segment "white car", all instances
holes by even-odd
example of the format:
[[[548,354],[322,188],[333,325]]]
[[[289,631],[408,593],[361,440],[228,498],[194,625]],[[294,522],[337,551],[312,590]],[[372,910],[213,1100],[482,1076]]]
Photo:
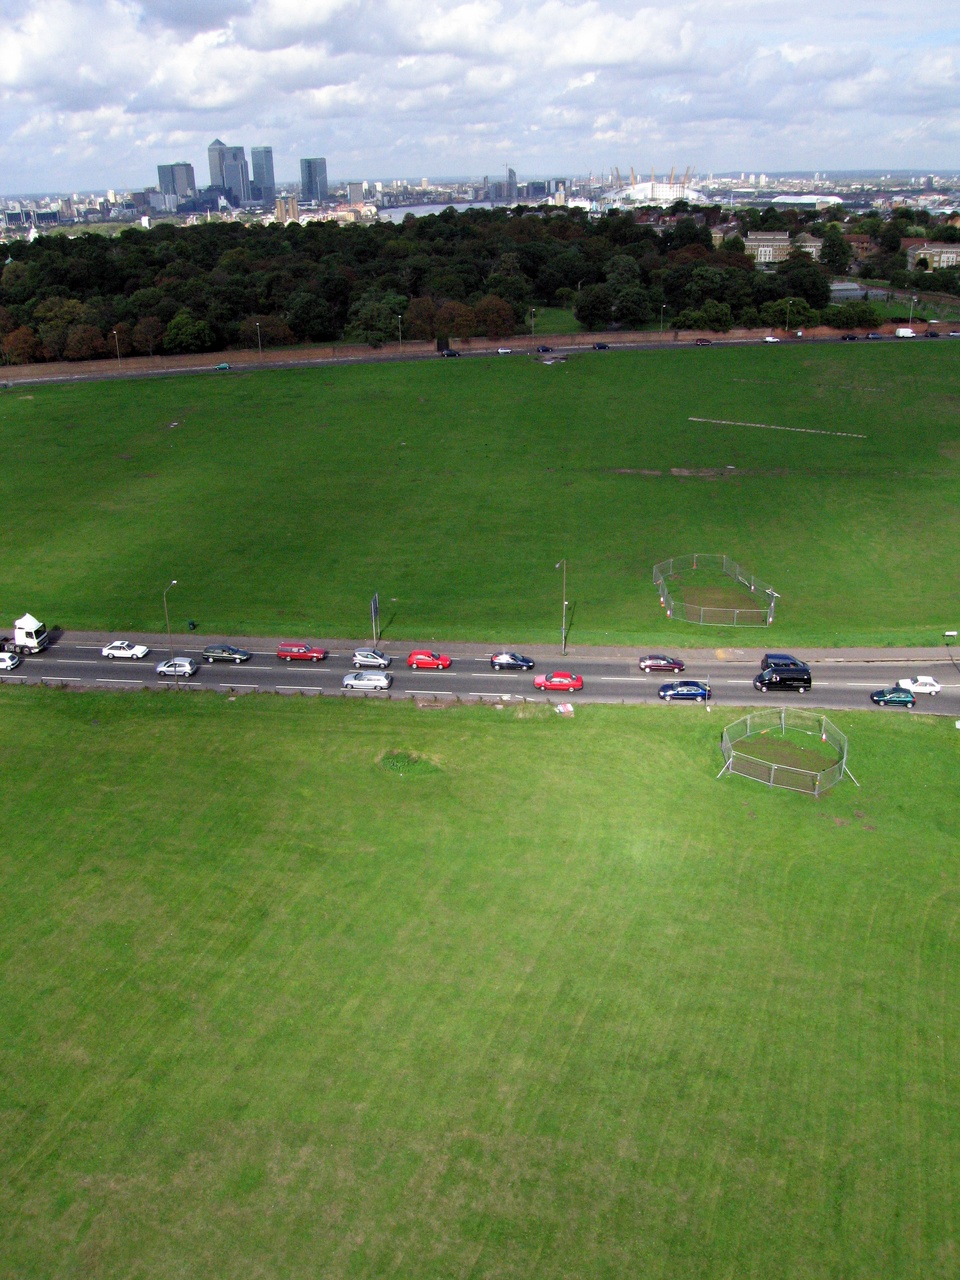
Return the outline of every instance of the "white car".
[[[778,344],[781,340],[777,337],[768,335],[764,338],[764,342],[770,344]]]
[[[198,669],[198,664],[194,659],[187,657],[176,657],[159,663],[156,668],[157,675],[171,677],[182,677],[186,678],[195,675]]]
[[[117,640],[104,647],[101,652],[103,657],[110,659],[118,658],[139,660],[147,656],[150,648],[141,644],[134,644],[125,640]]]
[[[13,670],[20,663],[21,659],[19,655],[11,652],[0,652],[0,672]]]
[[[512,354],[512,349],[504,347],[500,347],[498,350],[498,354],[502,355],[507,354]]]
[[[356,671],[343,676],[342,685],[343,689],[364,690],[388,690],[394,681],[392,675],[381,671]]]
[[[377,649],[367,648],[356,649],[352,658],[354,668],[376,668],[384,670],[391,664],[392,659]]]
[[[920,675],[915,677],[898,679],[897,683],[898,687],[906,689],[914,694],[923,693],[934,696],[941,691],[941,686],[932,676]]]

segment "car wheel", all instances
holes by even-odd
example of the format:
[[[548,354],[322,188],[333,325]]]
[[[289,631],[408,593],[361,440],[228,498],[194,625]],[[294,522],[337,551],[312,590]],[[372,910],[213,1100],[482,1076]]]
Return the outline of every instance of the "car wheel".
[[[311,659],[312,662],[315,663],[318,661],[317,656],[313,656]]]
[[[288,664],[291,660],[290,656],[287,656],[284,659]]]
[[[112,653],[107,653],[107,658],[111,660],[116,656]]]
[[[797,690],[801,695],[806,693],[807,689],[805,687],[801,687]]]
[[[937,693],[937,691],[936,690],[932,690],[931,689],[930,694],[931,697],[935,697]]]
[[[501,668],[499,664],[493,664],[494,670],[498,672],[499,672]]]
[[[413,670],[417,670],[419,665],[415,662],[410,664]]]
[[[242,658],[236,658],[235,660],[235,664],[239,666],[242,661]]]
[[[702,703],[704,700],[702,696],[697,696],[696,699],[695,699],[697,703]]]
[[[206,660],[208,664],[212,664],[214,660],[212,657],[208,657]]]

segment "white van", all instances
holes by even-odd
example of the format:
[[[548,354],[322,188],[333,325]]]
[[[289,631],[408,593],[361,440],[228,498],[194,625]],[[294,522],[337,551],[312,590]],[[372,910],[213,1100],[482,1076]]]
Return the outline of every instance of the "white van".
[[[914,338],[916,335],[912,328],[906,327],[898,327],[895,332],[896,338]]]

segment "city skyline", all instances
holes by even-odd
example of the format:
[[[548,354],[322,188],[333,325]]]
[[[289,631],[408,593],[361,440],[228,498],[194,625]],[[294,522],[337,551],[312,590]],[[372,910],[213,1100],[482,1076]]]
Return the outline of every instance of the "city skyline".
[[[668,10],[640,9],[626,0],[484,0],[443,6],[431,0],[271,0],[255,7],[250,0],[60,0],[55,13],[37,0],[25,0],[7,19],[0,82],[6,128],[0,141],[0,187],[5,193],[147,185],[159,165],[186,159],[196,167],[214,136],[248,148],[267,139],[280,177],[295,174],[300,158],[325,154],[331,174],[345,178],[461,172],[500,174],[507,163],[519,173],[580,172],[630,164],[648,171],[688,163],[699,172],[750,169],[953,169],[960,139],[960,35],[942,6],[921,0],[907,19],[888,3],[845,13],[814,0],[801,11],[774,12],[756,2],[713,5],[687,0]]]

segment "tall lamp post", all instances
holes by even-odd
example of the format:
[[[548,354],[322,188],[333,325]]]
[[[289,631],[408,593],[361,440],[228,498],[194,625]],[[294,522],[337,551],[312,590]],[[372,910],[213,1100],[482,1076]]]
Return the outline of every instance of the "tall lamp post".
[[[173,662],[173,654],[172,639],[169,616],[167,601],[167,593],[173,586],[177,585],[177,580],[172,580],[163,593],[163,599],[167,631],[168,635],[169,659]],[[175,671],[175,686],[178,691],[179,688],[179,680],[178,675]]]
[[[908,324],[912,324],[912,319],[913,309],[918,300],[916,296],[912,296],[911,300],[910,313],[909,317]]]
[[[535,307],[531,307],[531,325],[532,341],[535,346],[535,319],[536,311]]]
[[[118,335],[116,330],[112,330],[112,335],[115,339],[118,364],[118,367],[121,367],[121,359],[119,345],[119,340]]]
[[[262,345],[260,324],[259,322],[255,322],[258,340],[258,347],[259,357],[262,361]]]
[[[662,340],[663,331],[665,304],[661,304],[660,325],[660,336]]]
[[[566,589],[566,579],[567,563],[565,558],[564,558],[554,566],[558,570],[563,569],[562,590],[563,597],[562,608],[562,625],[561,629],[562,649],[562,654],[565,655],[566,651],[567,623],[567,609],[568,605]]]
[[[398,315],[397,317],[398,321],[399,342],[400,350],[400,355],[402,355],[402,315]]]
[[[786,319],[785,329],[788,333],[789,329],[789,319],[790,307],[792,302],[792,298],[787,298],[786,300],[787,304]]]

